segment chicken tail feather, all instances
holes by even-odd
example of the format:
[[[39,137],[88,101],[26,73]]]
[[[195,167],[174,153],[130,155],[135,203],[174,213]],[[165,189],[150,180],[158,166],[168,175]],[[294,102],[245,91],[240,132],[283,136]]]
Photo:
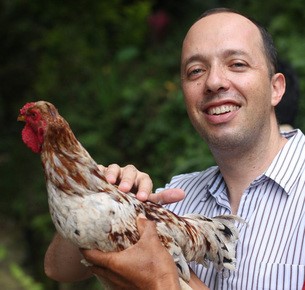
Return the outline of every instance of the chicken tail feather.
[[[226,268],[230,270],[234,270],[236,261],[235,257],[236,245],[239,236],[239,232],[233,222],[245,223],[242,219],[234,215],[223,215],[210,218],[194,214],[184,216],[188,223],[192,225],[191,228],[194,231],[191,234],[195,240],[197,251],[192,251],[195,255],[194,259],[199,263],[207,266],[207,260],[212,261],[217,270],[220,270]],[[198,250],[198,244],[201,249]],[[206,253],[203,256],[202,253]]]

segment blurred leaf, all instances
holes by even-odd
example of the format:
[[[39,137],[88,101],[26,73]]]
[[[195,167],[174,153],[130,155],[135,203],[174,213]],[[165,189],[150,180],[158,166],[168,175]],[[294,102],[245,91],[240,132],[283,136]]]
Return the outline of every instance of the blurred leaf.
[[[5,259],[7,256],[7,250],[5,246],[0,244],[0,262],[4,260],[5,260]]]
[[[43,290],[44,288],[42,284],[36,282],[28,275],[27,275],[19,265],[12,263],[10,266],[10,271],[12,275],[20,284],[25,290]]]

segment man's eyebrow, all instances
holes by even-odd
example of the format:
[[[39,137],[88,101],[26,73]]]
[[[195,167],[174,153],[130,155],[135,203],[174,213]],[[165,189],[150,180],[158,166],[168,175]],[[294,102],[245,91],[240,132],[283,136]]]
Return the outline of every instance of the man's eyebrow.
[[[196,61],[202,61],[202,62],[206,60],[206,59],[203,55],[198,53],[199,54],[195,54],[186,59],[183,63],[183,67],[185,67],[189,64]]]
[[[225,57],[236,56],[246,56],[249,54],[243,50],[235,49],[228,49],[230,50],[225,50],[223,54]]]
[[[249,54],[243,50],[235,49],[227,49],[229,50],[224,50],[222,53],[224,58],[228,57],[233,56],[246,56]],[[198,53],[191,56],[188,59],[187,58],[183,64],[183,67],[185,67],[189,64],[193,62],[198,61],[202,62],[206,61],[206,57],[203,55]]]

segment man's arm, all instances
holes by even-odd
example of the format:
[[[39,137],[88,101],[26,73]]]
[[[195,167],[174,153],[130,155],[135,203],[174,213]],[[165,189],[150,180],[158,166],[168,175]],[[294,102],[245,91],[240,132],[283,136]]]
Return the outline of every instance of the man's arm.
[[[121,252],[108,253],[104,253],[98,250],[82,250],[83,256],[78,248],[68,241],[64,239],[58,234],[56,234],[45,255],[45,271],[48,277],[60,282],[73,282],[83,280],[90,277],[94,274],[100,276],[109,281],[120,290],[145,289],[164,289],[173,290],[180,289],[178,278],[177,270],[172,258],[166,249],[164,248],[159,240],[154,223],[144,218],[138,218],[138,228],[141,238],[137,244]],[[95,266],[87,267],[79,262],[84,258]]]
[[[71,282],[80,281],[88,278],[92,276],[92,272],[80,262],[83,258],[81,254],[79,249],[69,241],[63,238],[57,233],[50,244],[45,255],[44,263],[44,267],[46,275],[50,278],[57,281],[62,282]]]

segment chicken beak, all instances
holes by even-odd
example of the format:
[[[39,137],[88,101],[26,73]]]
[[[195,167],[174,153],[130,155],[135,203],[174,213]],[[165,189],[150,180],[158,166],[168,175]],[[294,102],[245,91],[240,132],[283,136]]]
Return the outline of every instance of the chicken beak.
[[[17,121],[20,121],[25,122],[25,116],[23,115],[19,115],[17,119]]]

